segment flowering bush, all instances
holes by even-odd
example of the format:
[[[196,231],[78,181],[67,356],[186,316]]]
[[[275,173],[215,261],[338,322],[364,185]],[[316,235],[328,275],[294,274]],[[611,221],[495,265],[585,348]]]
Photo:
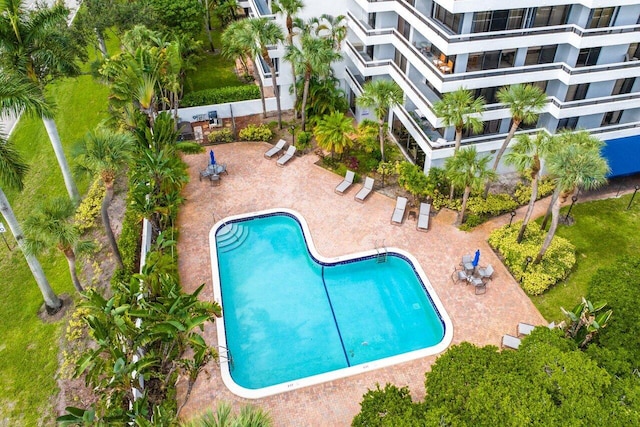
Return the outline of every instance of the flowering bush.
[[[240,130],[239,135],[239,139],[245,141],[263,141],[267,142],[271,140],[273,136],[273,132],[269,128],[267,125],[261,124],[262,125],[249,124],[244,129]]]

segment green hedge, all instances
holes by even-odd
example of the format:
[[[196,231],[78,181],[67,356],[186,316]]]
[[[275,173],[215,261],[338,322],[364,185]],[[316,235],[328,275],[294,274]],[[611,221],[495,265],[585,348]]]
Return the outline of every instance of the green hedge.
[[[142,223],[135,210],[131,208],[131,192],[127,197],[127,207],[122,224],[122,230],[118,240],[118,247],[123,261],[124,269],[117,268],[112,276],[111,283],[127,283],[132,275],[138,272],[140,250],[142,229]]]
[[[527,228],[522,241],[519,245],[516,240],[522,221],[518,221],[511,226],[507,226],[494,230],[489,237],[489,243],[502,257],[505,264],[509,269],[514,277],[521,282],[523,288],[529,295],[539,295],[558,282],[566,278],[571,271],[576,261],[575,248],[569,241],[556,235],[544,256],[539,264],[527,263],[526,259],[529,255],[534,261],[547,233],[540,229],[537,223],[530,223]]]
[[[531,195],[531,184],[528,180],[526,184],[521,182],[517,183],[514,194],[514,198],[518,203],[522,205],[526,205],[529,203]],[[544,177],[539,180],[538,186],[538,190],[537,199],[538,200],[549,195],[554,191],[555,187],[554,181],[550,178]]]
[[[258,86],[252,85],[247,85],[245,86],[231,86],[214,89],[208,89],[189,93],[185,95],[181,102],[181,107],[187,107],[219,104],[256,99],[260,99],[260,91]]]
[[[239,139],[243,141],[260,141],[269,142],[273,137],[273,133],[266,124],[257,125],[253,124],[249,124],[243,129],[239,131]]]

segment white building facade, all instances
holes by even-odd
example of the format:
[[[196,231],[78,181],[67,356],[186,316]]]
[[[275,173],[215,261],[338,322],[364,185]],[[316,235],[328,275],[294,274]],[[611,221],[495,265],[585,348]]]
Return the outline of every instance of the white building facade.
[[[347,15],[349,27],[348,37],[343,46],[344,61],[337,67],[337,77],[341,78],[353,112],[359,120],[368,116],[370,112],[355,107],[355,100],[367,80],[381,78],[393,79],[404,91],[404,104],[390,112],[389,129],[407,157],[426,170],[433,166],[442,166],[445,159],[453,154],[454,129],[444,127],[433,111],[433,105],[446,93],[464,87],[485,98],[484,130],[477,134],[464,133],[462,146],[474,144],[480,153],[494,154],[502,144],[511,124],[509,109],[496,101],[496,92],[503,86],[519,83],[534,83],[546,92],[548,101],[536,124],[520,131],[535,132],[543,128],[552,134],[561,129],[585,129],[607,143],[604,152],[612,169],[611,176],[625,175],[640,172],[640,1],[604,0],[520,0],[512,4],[503,0],[333,0],[322,2],[306,0],[301,17],[318,16],[323,13]],[[254,16],[270,16],[270,0],[249,0],[239,3]],[[287,98],[291,80],[289,63],[282,62],[279,77],[283,98]]]

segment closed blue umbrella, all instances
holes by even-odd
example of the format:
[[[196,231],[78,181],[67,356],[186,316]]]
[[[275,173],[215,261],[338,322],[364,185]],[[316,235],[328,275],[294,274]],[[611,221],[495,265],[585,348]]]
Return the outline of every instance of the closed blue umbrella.
[[[210,163],[211,165],[215,165],[216,163],[214,154],[213,150],[210,150]]]
[[[473,259],[472,263],[473,267],[477,267],[479,263],[480,255],[480,250],[478,249],[475,253],[474,259]]]

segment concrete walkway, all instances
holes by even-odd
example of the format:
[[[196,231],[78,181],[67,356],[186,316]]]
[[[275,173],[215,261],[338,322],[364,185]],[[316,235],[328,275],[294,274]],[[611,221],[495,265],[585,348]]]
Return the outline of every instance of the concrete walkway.
[[[390,225],[390,219],[395,203],[394,199],[374,192],[363,205],[352,200],[360,185],[355,185],[342,197],[332,191],[342,178],[314,164],[319,159],[313,154],[294,159],[284,168],[277,167],[275,160],[267,160],[262,155],[271,145],[262,143],[233,143],[214,147],[217,162],[227,164],[230,176],[223,176],[221,186],[211,186],[208,181],[199,182],[198,171],[207,167],[208,153],[184,157],[190,168],[191,181],[184,191],[186,202],[179,214],[179,270],[185,290],[192,291],[203,282],[207,285],[201,297],[212,298],[212,286],[208,234],[214,223],[226,216],[279,207],[294,209],[306,217],[317,251],[328,257],[372,249],[375,242],[384,239],[387,246],[405,249],[417,258],[443,303],[454,325],[454,344],[468,341],[480,346],[490,344],[499,346],[502,334],[515,332],[518,321],[543,325],[545,321],[487,244],[486,237],[490,229],[508,221],[508,215],[498,218],[470,233],[461,231],[452,226],[455,216],[453,212],[444,210],[431,220],[429,232],[416,232],[414,220],[406,220],[401,227]],[[384,385],[387,381],[400,386],[409,385],[415,399],[424,398],[424,375],[436,357],[422,359],[344,379],[252,401],[233,396],[221,382],[219,368],[213,364],[199,378],[183,416],[188,416],[215,406],[220,399],[236,405],[250,403],[268,409],[277,426],[322,425],[348,425],[358,410],[362,395],[377,382]],[[453,284],[450,277],[462,254],[482,251],[481,265],[491,264],[497,269],[485,295],[475,295],[473,287]],[[214,345],[217,341],[215,326],[206,330],[206,339]],[[536,210],[545,211],[544,202]]]

